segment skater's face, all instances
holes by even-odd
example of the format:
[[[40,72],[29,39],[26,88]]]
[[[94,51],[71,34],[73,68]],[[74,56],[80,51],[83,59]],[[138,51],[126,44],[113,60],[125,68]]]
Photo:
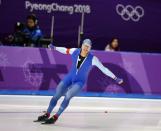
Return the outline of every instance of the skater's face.
[[[85,44],[82,45],[82,53],[87,54],[88,54],[91,49],[91,46],[90,45],[85,43]]]

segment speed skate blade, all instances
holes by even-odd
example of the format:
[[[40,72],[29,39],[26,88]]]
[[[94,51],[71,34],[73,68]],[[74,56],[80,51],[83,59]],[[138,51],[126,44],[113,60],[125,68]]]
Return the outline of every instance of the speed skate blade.
[[[44,121],[35,120],[32,122],[42,122]]]

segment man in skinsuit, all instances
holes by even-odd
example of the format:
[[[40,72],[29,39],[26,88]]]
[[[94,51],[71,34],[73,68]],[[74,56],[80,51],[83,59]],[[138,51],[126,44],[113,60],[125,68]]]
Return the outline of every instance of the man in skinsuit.
[[[56,121],[64,110],[66,109],[69,104],[70,101],[73,96],[76,96],[77,93],[80,92],[84,85],[87,79],[89,73],[93,65],[99,68],[104,74],[113,79],[119,84],[123,83],[123,79],[121,79],[115,76],[109,69],[102,65],[102,64],[96,56],[93,56],[90,51],[92,46],[92,43],[90,39],[85,39],[82,44],[82,47],[77,49],[78,48],[73,48],[69,49],[62,47],[56,47],[51,44],[49,46],[50,49],[53,49],[58,51],[64,54],[70,54],[72,57],[72,66],[70,71],[66,76],[58,85],[56,89],[56,93],[54,95],[51,100],[48,108],[46,113],[43,115],[39,116],[37,121],[44,122],[41,124],[51,124],[56,122]],[[55,106],[56,106],[57,102],[63,94],[65,96],[63,101],[58,111],[54,116],[50,117],[50,114]]]

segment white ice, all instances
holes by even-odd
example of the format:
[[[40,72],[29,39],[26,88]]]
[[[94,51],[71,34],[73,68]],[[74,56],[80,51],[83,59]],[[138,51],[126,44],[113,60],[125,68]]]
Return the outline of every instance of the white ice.
[[[68,109],[64,112],[57,122],[53,125],[42,125],[39,123],[34,123],[33,120],[37,119],[38,115],[42,114],[42,111],[45,111],[48,105],[51,96],[16,96],[0,95],[0,131],[161,131],[161,100],[143,99],[111,98],[82,97],[77,97],[73,98]],[[57,111],[58,107],[57,106],[53,112]],[[63,98],[58,102],[59,106]],[[105,113],[106,110],[109,113]]]

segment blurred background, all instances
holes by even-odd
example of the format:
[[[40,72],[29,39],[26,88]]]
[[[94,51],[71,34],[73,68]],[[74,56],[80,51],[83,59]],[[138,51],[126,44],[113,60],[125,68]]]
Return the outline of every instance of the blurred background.
[[[14,1],[8,0],[1,0],[0,5],[0,39],[1,45],[14,46],[23,46],[46,47],[53,40],[56,46],[75,47],[79,47],[81,42],[83,38],[88,38],[92,39],[93,43],[93,50],[119,51],[146,52],[161,53],[161,16],[160,18],[161,10],[161,2],[157,0],[134,0],[130,1],[126,0],[114,0],[110,1],[104,0],[98,1],[100,0],[91,1],[93,0],[69,0],[71,1],[63,0],[18,0]]]

